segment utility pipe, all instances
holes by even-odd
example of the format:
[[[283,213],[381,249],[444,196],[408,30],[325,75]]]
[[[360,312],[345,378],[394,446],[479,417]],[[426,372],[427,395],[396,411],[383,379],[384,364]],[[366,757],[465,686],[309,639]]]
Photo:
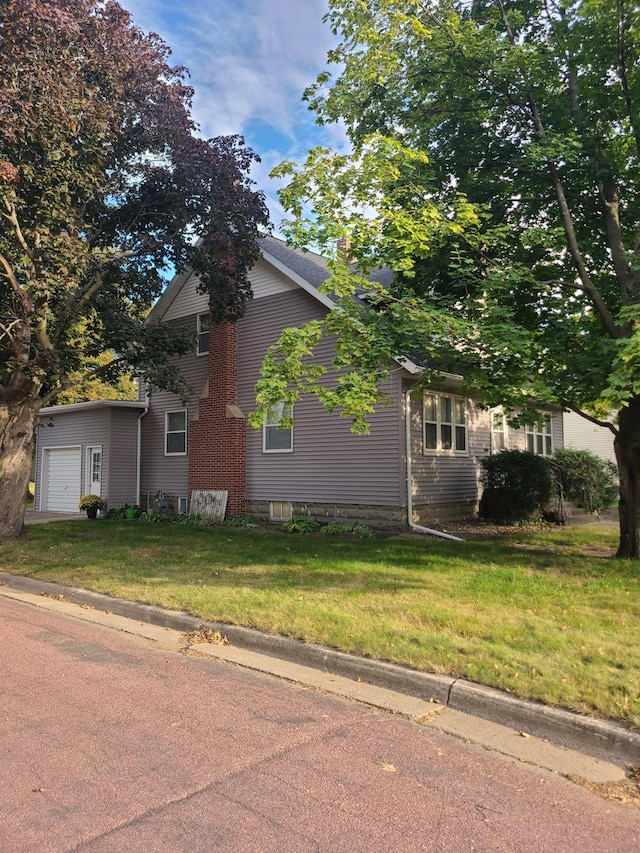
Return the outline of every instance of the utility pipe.
[[[145,396],[146,398],[144,411],[138,416],[137,423],[137,444],[136,467],[136,505],[141,506],[141,497],[140,493],[141,483],[141,461],[142,419],[148,414],[149,406],[149,396],[147,392]]]
[[[427,534],[453,541],[462,542],[465,540],[453,535],[440,531],[424,527],[413,522],[412,481],[411,426],[411,388],[405,392],[404,399],[405,430],[406,442],[406,472],[407,494],[407,519],[409,528],[418,532]]]

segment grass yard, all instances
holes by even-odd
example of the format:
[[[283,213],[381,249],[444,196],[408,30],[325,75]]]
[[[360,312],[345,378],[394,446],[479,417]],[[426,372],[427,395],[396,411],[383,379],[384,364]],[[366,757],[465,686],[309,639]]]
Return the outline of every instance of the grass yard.
[[[569,709],[609,717],[640,729],[640,566],[609,558],[615,550],[616,529],[595,526],[510,533],[462,543],[414,537],[395,537],[370,540],[172,525],[78,520],[31,526],[25,538],[1,543],[0,571],[31,576],[191,613],[207,620],[244,625],[434,672],[451,674]]]

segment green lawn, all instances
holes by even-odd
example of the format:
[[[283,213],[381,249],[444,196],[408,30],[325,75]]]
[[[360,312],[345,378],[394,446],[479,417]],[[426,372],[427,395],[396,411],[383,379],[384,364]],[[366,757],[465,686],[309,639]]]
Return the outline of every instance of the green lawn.
[[[414,537],[395,537],[370,540],[169,525],[81,520],[29,527],[25,539],[1,543],[0,570],[91,589],[115,596],[187,611],[205,619],[250,626],[433,672],[452,674],[577,711],[618,719],[640,729],[639,566],[609,558],[615,549],[615,530],[598,526],[513,533],[460,543]]]

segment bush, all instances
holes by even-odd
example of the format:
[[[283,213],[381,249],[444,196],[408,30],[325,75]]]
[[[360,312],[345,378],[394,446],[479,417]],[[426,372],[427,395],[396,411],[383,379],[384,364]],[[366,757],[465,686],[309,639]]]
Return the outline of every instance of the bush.
[[[508,450],[482,458],[484,492],[480,501],[479,516],[500,523],[511,524],[541,518],[545,507],[553,496],[553,483],[550,465],[544,457],[524,451]]]
[[[562,449],[554,453],[554,475],[566,498],[576,505],[588,511],[597,513],[615,504],[618,497],[618,483],[617,470],[613,463],[604,461],[594,454],[586,450]]]
[[[290,533],[310,533],[316,530],[319,525],[310,518],[298,516],[291,519],[283,524],[283,529]]]

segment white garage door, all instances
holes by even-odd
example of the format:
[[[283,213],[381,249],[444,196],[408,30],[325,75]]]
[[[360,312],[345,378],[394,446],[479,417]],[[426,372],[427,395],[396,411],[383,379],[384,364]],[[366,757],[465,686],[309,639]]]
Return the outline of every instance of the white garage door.
[[[46,509],[51,511],[68,512],[79,512],[78,503],[81,496],[81,450],[78,446],[73,448],[65,448],[49,449],[45,451],[47,457],[45,461],[46,487]]]

